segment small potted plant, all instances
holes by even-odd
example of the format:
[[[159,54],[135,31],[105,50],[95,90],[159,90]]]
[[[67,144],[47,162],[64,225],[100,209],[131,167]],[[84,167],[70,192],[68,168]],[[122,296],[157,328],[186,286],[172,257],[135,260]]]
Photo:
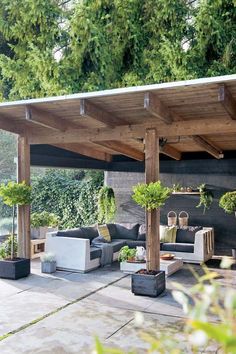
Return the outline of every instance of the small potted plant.
[[[29,205],[31,202],[31,187],[29,186],[23,181],[22,183],[10,182],[6,185],[2,184],[0,187],[0,195],[2,198],[4,203],[12,208],[12,233],[7,241],[2,245],[1,250],[1,254],[2,258],[0,261],[0,278],[13,279],[13,280],[28,276],[30,273],[30,259],[20,258],[16,256],[17,247],[15,239],[15,228],[16,206],[19,205]]]
[[[148,269],[142,269],[132,275],[132,292],[136,295],[143,295],[155,297],[162,293],[165,289],[165,272],[158,269],[150,269],[150,263],[153,264],[152,260],[150,256],[150,242],[146,242],[146,261],[147,259],[146,268]],[[157,181],[158,182],[152,182],[148,184],[143,183],[138,185],[133,188],[134,193],[132,197],[137,204],[146,209],[147,213],[147,220],[150,220],[151,213],[156,212],[160,207],[164,205],[166,201],[170,196],[173,189],[163,186],[161,182]],[[146,240],[148,240],[152,235],[149,234],[149,229],[147,228],[148,236],[147,234]]]
[[[56,272],[56,259],[54,254],[52,253],[46,253],[41,256],[41,272],[44,273],[52,273]]]
[[[136,261],[136,257],[135,259],[136,253],[136,249],[134,248],[129,248],[129,246],[123,246],[120,250],[118,258],[119,263],[120,262],[132,262]]]
[[[46,238],[46,234],[49,232],[57,231],[57,228],[59,224],[59,220],[58,216],[52,213],[46,212],[48,211],[44,211],[40,213],[34,212],[31,216],[31,237],[34,239],[42,239]]]
[[[233,214],[234,213],[236,217],[236,191],[230,191],[232,192],[228,192],[221,196],[219,203],[219,206],[224,209],[225,212],[229,214]],[[233,248],[232,251],[232,255],[236,260],[236,248]]]

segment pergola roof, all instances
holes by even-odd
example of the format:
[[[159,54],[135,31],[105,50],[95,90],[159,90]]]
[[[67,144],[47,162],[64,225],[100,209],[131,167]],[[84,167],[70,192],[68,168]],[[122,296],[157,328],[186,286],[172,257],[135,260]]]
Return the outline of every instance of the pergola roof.
[[[123,155],[138,161],[144,161],[144,137],[146,129],[155,127],[160,138],[160,149],[162,153],[177,160],[181,159],[184,153],[206,152],[218,159],[224,157],[224,152],[236,150],[236,75],[225,76],[144,86],[133,87],[37,99],[0,103],[0,128],[27,137],[30,144],[45,144],[71,151],[78,154],[109,163],[116,160],[116,155]]]

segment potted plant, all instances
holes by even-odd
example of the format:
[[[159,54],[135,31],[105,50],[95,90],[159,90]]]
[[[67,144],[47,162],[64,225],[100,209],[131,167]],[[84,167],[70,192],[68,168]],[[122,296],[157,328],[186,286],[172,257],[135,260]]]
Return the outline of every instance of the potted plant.
[[[157,296],[165,290],[165,272],[158,269],[150,269],[150,242],[148,242],[148,237],[146,237],[146,256],[147,262],[146,269],[142,269],[132,275],[132,292],[137,295],[145,295],[155,297]],[[147,213],[147,220],[149,220],[152,213],[158,209],[165,204],[166,200],[170,197],[172,190],[173,189],[163,186],[160,181],[152,182],[148,184],[143,183],[138,185],[133,188],[134,193],[132,197],[135,202],[142,207],[146,209]]]
[[[134,248],[129,248],[129,246],[123,246],[120,250],[118,258],[119,263],[120,262],[128,262],[126,261],[132,262],[136,261],[135,255],[136,257],[136,249]]]
[[[40,213],[34,212],[31,216],[31,237],[34,239],[42,239],[46,238],[47,231],[48,232],[50,232],[57,231],[57,227],[59,223],[59,218],[55,214],[47,212],[48,211],[44,211]]]
[[[231,214],[233,214],[234,213],[236,217],[236,191],[230,191],[232,192],[228,192],[221,196],[220,200],[219,201],[219,206],[224,209],[226,213]],[[232,255],[236,260],[236,248],[233,248],[232,251]]]
[[[54,254],[52,253],[45,253],[45,254],[41,256],[41,272],[44,273],[52,273],[56,272],[56,259]]]
[[[4,203],[12,208],[12,233],[7,243],[3,244],[1,254],[3,259],[0,260],[0,277],[10,279],[18,279],[22,277],[28,276],[30,273],[30,259],[20,258],[16,257],[16,250],[17,248],[15,240],[15,227],[16,205],[29,205],[31,202],[31,187],[24,182],[18,183],[14,182],[10,182],[5,185],[3,183],[0,187],[0,195],[2,198]]]

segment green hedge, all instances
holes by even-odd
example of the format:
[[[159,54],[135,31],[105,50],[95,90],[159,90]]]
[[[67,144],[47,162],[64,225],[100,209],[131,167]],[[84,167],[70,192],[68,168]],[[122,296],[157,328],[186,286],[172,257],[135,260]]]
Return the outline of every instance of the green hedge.
[[[97,201],[98,193],[104,181],[103,172],[89,171],[50,170],[43,176],[38,176],[33,178],[32,183],[33,190],[32,191],[33,196],[32,209],[33,212],[41,212],[45,210],[54,213],[60,217],[60,228],[71,228],[83,225],[90,225],[97,222]]]

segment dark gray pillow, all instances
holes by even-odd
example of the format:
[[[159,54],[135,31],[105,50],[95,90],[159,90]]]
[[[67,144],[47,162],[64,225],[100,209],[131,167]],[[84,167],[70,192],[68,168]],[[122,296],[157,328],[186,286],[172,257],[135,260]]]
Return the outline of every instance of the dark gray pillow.
[[[57,236],[66,237],[78,238],[89,239],[91,244],[92,239],[93,239],[98,236],[98,232],[96,227],[90,226],[92,227],[85,227],[77,228],[73,229],[63,230],[57,232]]]
[[[79,228],[75,228],[77,229],[60,230],[57,232],[57,236],[66,237],[79,238],[83,238],[83,234],[81,229]]]
[[[195,241],[195,236],[196,232],[197,232],[203,228],[199,226],[187,226],[189,227],[185,227],[179,228],[177,229],[176,242],[177,243],[194,243]]]
[[[123,223],[121,224],[107,224],[110,234],[112,239],[124,239],[137,240],[138,236],[139,224],[135,223],[136,224],[130,223]]]

